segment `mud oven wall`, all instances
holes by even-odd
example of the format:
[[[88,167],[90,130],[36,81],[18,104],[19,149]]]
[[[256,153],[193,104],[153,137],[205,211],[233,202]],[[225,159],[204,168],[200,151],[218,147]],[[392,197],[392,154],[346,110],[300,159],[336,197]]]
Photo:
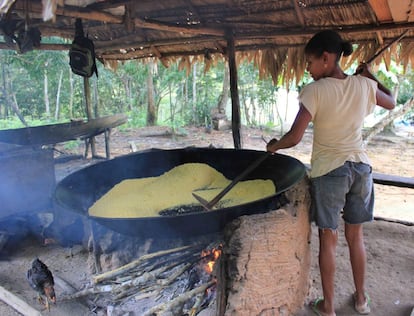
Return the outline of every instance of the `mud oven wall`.
[[[307,179],[303,179],[286,193],[290,203],[280,209],[263,214],[244,216],[232,222],[225,230],[226,238],[224,253],[227,265],[227,302],[225,310],[225,315],[249,316],[254,315],[292,315],[302,308],[309,289],[310,251],[310,237],[311,229],[309,219],[310,197]]]

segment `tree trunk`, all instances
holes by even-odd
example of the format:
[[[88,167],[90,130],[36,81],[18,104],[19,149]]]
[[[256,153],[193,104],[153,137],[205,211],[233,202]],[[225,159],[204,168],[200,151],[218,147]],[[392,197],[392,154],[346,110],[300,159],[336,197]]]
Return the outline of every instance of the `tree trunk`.
[[[89,78],[85,77],[83,77],[84,81],[84,87],[85,105],[88,122],[89,121],[94,118],[93,117],[91,103],[91,96],[90,83]],[[90,138],[85,141],[87,141],[85,151],[85,158],[87,158],[88,152],[88,146],[90,145],[91,149],[91,153],[92,157],[96,157],[97,156],[96,151],[95,140],[95,136]]]
[[[247,102],[246,101],[246,97],[243,91],[241,91],[241,103],[243,107],[245,115],[246,123],[249,126],[253,125],[252,124],[251,115],[250,117],[249,111],[249,107]]]
[[[170,115],[171,124],[174,134],[175,129],[174,128],[175,123],[174,125],[175,118],[174,115],[174,108],[172,98],[172,92],[171,83],[169,83],[169,97]]]
[[[260,121],[260,119],[257,115],[257,110],[255,102],[255,96],[254,96],[250,93],[249,92],[250,104],[252,108],[252,119],[250,120],[251,124],[256,125],[257,125],[259,119],[259,123]],[[252,89],[253,91],[253,88]]]
[[[6,113],[8,117],[8,105],[12,108],[13,112],[17,115],[21,122],[27,127],[28,125],[20,111],[18,105],[17,100],[13,92],[13,89],[12,82],[9,78],[8,70],[4,68],[3,67],[4,72],[3,79],[4,94],[6,102],[4,103],[6,104],[5,109],[5,115]]]
[[[12,93],[13,100],[10,103],[13,110],[23,124],[27,127],[28,125],[24,118],[24,117],[21,113],[18,105],[16,97],[14,93]]]
[[[89,78],[85,77],[83,77],[84,87],[85,106],[85,109],[88,121],[92,119],[93,119],[92,109],[91,104],[91,96],[90,83]]]
[[[183,98],[184,100],[183,105],[181,108],[181,112],[180,114],[182,118],[183,118],[188,108],[189,101],[188,100],[188,76],[186,76],[184,80],[183,94]]]
[[[48,77],[46,67],[44,70],[44,94],[45,110],[45,114],[46,118],[50,118],[50,103],[48,95]]]
[[[288,111],[289,105],[289,94],[290,90],[288,88],[286,91],[286,96],[285,111],[285,115],[283,121],[286,122],[287,122]]]
[[[194,63],[193,66],[193,73],[192,92],[192,99],[193,117],[193,123],[194,125],[198,125],[197,106],[197,92],[196,88],[197,70],[197,63]]]
[[[60,98],[61,88],[63,76],[63,71],[60,72],[60,73],[58,85],[56,100],[55,115],[55,120],[57,120],[59,119],[60,111]]]
[[[229,97],[230,79],[229,68],[225,66],[224,68],[223,83],[222,92],[219,98],[218,107],[218,111],[220,114],[224,114]]]
[[[70,68],[69,69],[69,75],[70,89],[69,106],[69,115],[71,119],[73,116],[73,105],[74,87],[74,83],[73,74]]]
[[[397,110],[391,112],[379,122],[366,132],[363,136],[364,142],[367,144],[371,141],[373,137],[379,133],[389,124],[399,117],[400,117],[407,113],[414,105],[414,97],[412,97],[400,108]]]
[[[156,125],[156,121],[157,117],[156,112],[155,98],[153,77],[154,67],[154,62],[150,61],[148,64],[147,88],[148,96],[147,117],[147,126],[152,126]]]
[[[133,100],[131,88],[131,81],[129,77],[125,75],[126,76],[121,76],[120,79],[123,84],[125,90],[126,100],[128,100],[127,104],[127,108],[130,112],[132,110],[133,106]],[[120,110],[123,111],[123,109]]]
[[[98,81],[96,77],[94,80],[94,86],[93,84],[94,91],[94,95],[93,93],[94,98],[94,102],[93,106],[94,112],[94,117],[96,118],[100,117],[99,110],[100,106],[99,105],[100,100],[99,98]]]
[[[2,99],[4,99],[4,104],[3,111],[2,110],[2,106],[0,102],[0,118],[7,118],[8,114],[7,99],[7,93],[6,76],[5,63],[1,63],[2,73],[2,89],[3,93],[1,94],[3,95]],[[3,112],[3,114],[1,113]]]

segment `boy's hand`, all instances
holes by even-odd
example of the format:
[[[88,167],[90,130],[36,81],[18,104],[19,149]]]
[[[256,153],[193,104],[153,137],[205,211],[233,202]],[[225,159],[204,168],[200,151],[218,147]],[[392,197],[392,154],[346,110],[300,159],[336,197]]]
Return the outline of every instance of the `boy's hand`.
[[[359,75],[358,74],[368,77],[371,77],[372,75],[370,71],[370,68],[368,64],[366,63],[360,63],[355,72],[355,75]]]
[[[266,148],[267,152],[271,152],[274,153],[275,151],[274,145],[278,142],[278,140],[274,138],[272,139],[267,143]]]

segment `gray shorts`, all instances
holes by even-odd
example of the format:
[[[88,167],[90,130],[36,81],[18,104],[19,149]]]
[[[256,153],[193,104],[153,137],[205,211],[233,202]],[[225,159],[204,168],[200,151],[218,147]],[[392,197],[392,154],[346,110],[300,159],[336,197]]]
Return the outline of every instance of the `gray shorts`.
[[[347,161],[343,166],[337,168],[322,176],[311,179],[311,193],[312,197],[311,214],[311,218],[319,228],[337,229],[339,217],[343,209],[343,218],[346,223],[353,224],[358,224],[373,220],[374,194],[374,190],[371,165]]]

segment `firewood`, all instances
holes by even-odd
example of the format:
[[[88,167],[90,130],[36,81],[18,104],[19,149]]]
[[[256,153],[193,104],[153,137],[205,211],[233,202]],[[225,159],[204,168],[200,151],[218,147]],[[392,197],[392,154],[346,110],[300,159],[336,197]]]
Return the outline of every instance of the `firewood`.
[[[147,297],[162,296],[163,291],[171,286],[174,286],[174,282],[180,282],[186,278],[183,274],[190,270],[199,262],[206,259],[210,260],[211,254],[206,255],[202,255],[202,250],[209,249],[211,245],[203,244],[196,244],[160,251],[142,256],[138,259],[116,269],[95,276],[89,287],[61,298],[61,300],[68,300],[97,294],[110,296],[112,301],[117,304],[128,299],[133,298],[137,300]],[[205,288],[206,289],[216,283],[216,281],[212,281],[197,288],[179,295],[166,305],[160,304],[160,308],[172,308],[179,309],[181,304],[192,298],[196,298],[196,302],[190,312],[197,313],[200,308],[199,303],[203,301]]]
[[[189,313],[189,316],[196,316],[200,309],[203,301],[204,295],[204,293],[200,293],[196,296],[196,300],[194,304]]]
[[[174,282],[177,278],[190,268],[192,265],[193,264],[189,263],[187,264],[186,264],[180,269],[171,275],[166,279],[161,280],[157,283],[164,286],[165,286],[169,285]]]
[[[62,301],[74,299],[82,297],[89,295],[110,292],[114,291],[119,285],[104,285],[102,286],[96,286],[84,289],[69,295],[67,295],[61,298]]]
[[[209,288],[215,284],[216,284],[216,280],[211,281],[191,290],[180,295],[172,300],[155,306],[150,309],[143,314],[143,316],[149,316],[164,311],[168,311],[172,310],[176,307],[184,303],[195,296],[201,293],[203,293]]]
[[[137,301],[148,298],[152,297],[159,294],[159,291],[151,291],[143,293],[137,295],[134,297],[136,301]]]
[[[172,249],[164,250],[149,254],[141,256],[140,258],[129,263],[116,269],[97,275],[93,277],[93,283],[97,284],[103,281],[113,278],[122,274],[136,267],[146,260],[147,260],[176,252],[182,251],[194,247],[191,245],[189,246],[185,246]]]
[[[170,266],[165,266],[154,270],[146,271],[137,277],[125,281],[121,283],[111,284],[96,286],[96,285],[68,295],[62,298],[62,300],[69,300],[82,297],[89,295],[105,293],[111,293],[115,294],[115,299],[118,300],[124,297],[133,295],[138,292],[147,284],[152,282],[156,283],[156,281],[161,274],[170,269]],[[180,270],[164,281],[166,283],[159,283],[158,286],[159,287],[165,286],[173,282],[177,277],[184,272]],[[133,291],[130,290],[132,287]]]

